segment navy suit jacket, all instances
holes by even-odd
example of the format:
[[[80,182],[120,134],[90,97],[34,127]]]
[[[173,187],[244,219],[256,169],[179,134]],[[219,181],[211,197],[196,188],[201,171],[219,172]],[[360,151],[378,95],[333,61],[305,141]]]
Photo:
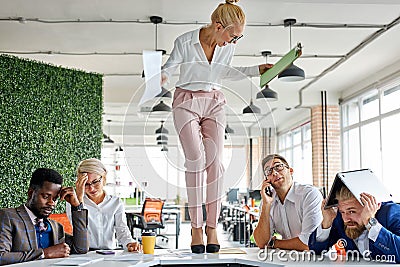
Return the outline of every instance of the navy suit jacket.
[[[371,259],[374,260],[384,259],[389,257],[380,257],[383,255],[394,255],[396,263],[400,263],[400,205],[391,202],[382,202],[380,209],[376,213],[375,217],[382,226],[383,226],[375,242],[369,239],[369,250],[371,253]],[[344,223],[341,215],[339,212],[333,222],[329,236],[327,240],[322,242],[317,242],[316,237],[317,229],[310,236],[308,245],[310,250],[314,250],[317,254],[321,254],[322,250],[328,251],[330,247],[336,243],[340,239],[345,239],[347,242],[346,251],[351,250],[359,250],[353,240],[346,236],[344,229]]]

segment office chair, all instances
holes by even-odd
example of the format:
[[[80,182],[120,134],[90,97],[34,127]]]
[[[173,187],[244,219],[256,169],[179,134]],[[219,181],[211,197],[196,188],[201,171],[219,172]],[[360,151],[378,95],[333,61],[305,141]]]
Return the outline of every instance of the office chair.
[[[163,209],[164,201],[160,199],[150,198],[146,198],[142,207],[142,210],[140,214],[131,213],[127,214],[127,219],[128,225],[133,237],[134,235],[134,228],[138,228],[144,231],[148,230],[156,232],[158,231],[157,236],[162,238],[162,241],[168,242],[168,237],[164,235],[159,234],[159,230],[165,228],[162,211]]]

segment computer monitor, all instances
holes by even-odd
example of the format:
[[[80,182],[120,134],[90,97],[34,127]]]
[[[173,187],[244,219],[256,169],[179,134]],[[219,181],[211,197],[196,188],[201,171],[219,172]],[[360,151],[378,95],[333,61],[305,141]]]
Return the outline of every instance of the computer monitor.
[[[239,189],[237,188],[233,188],[229,189],[229,190],[227,194],[227,201],[230,203],[237,203],[239,202],[238,195]]]
[[[261,197],[260,190],[250,190],[249,193],[249,197],[257,201],[261,200]]]

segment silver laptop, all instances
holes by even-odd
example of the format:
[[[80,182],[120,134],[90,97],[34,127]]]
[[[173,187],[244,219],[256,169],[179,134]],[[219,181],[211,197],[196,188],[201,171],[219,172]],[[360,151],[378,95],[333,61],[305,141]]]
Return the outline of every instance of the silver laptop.
[[[332,207],[337,206],[336,194],[340,189],[344,185],[349,189],[362,205],[360,198],[360,194],[364,192],[370,194],[374,196],[378,202],[383,202],[392,200],[392,196],[382,183],[373,172],[369,169],[362,169],[358,170],[342,172],[337,173],[332,187],[328,196],[328,200],[324,208],[326,209]]]

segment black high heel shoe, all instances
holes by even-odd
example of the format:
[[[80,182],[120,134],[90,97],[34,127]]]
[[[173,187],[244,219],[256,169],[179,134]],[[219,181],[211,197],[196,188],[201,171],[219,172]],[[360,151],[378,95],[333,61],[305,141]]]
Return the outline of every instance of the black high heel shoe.
[[[205,252],[205,245],[201,244],[197,244],[199,245],[191,245],[191,249],[192,253],[201,254]],[[208,244],[207,247],[208,249]]]
[[[209,253],[215,253],[219,252],[220,248],[220,245],[218,244],[207,244],[206,247],[206,252]],[[205,227],[205,233],[207,237],[207,232],[206,230],[208,226]]]
[[[199,244],[195,245],[191,245],[191,249],[192,253],[201,254],[205,252],[205,245],[203,244]],[[192,229],[191,231],[191,236],[192,234]]]

